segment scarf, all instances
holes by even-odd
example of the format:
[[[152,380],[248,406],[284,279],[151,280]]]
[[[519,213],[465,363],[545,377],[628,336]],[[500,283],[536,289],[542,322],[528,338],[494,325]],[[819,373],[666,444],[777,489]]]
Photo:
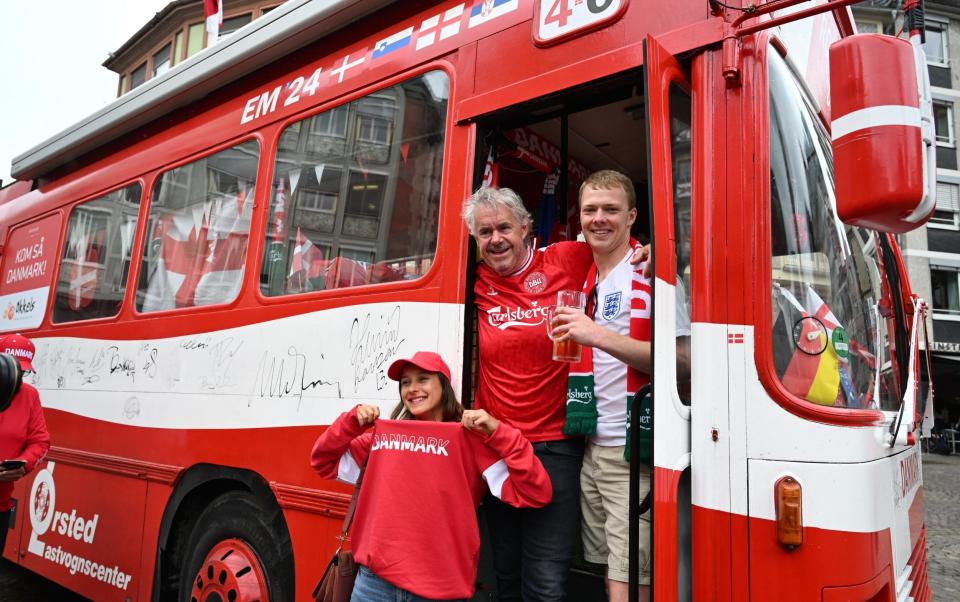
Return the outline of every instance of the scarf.
[[[584,346],[580,362],[571,365],[567,389],[566,416],[563,431],[564,435],[592,435],[596,433],[598,413],[594,387],[593,360],[593,348]],[[651,282],[642,276],[643,264],[633,270],[630,304],[631,313],[629,331],[629,337],[643,341],[650,341],[651,336],[650,312],[653,308],[646,306],[653,301]],[[650,380],[648,375],[624,363],[623,368],[626,372],[627,388],[625,399],[627,410],[627,439],[625,455],[629,454],[630,443],[629,434],[630,414],[630,402],[639,388]],[[597,298],[597,281],[598,271],[595,262],[591,267],[584,284],[583,288],[588,300],[588,312],[593,299],[593,312],[596,312],[599,302]],[[631,247],[638,248],[638,242],[631,238]],[[651,421],[640,418],[646,425]]]

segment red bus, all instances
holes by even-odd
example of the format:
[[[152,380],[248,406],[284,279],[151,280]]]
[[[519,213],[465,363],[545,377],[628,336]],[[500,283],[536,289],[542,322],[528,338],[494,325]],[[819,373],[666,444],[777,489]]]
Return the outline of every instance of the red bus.
[[[0,193],[0,332],[22,332],[36,342],[35,375],[53,442],[46,464],[16,484],[17,509],[4,557],[95,600],[306,600],[335,544],[351,489],[319,479],[307,466],[310,447],[323,427],[359,401],[391,408],[398,395],[384,373],[391,360],[418,349],[433,349],[449,360],[464,403],[470,404],[476,353],[472,289],[475,249],[460,218],[461,201],[485,181],[514,188],[530,206],[539,243],[576,236],[576,186],[590,170],[613,168],[628,174],[641,192],[639,233],[650,236],[655,257],[653,587],[655,600],[928,600],[918,428],[928,383],[918,382],[923,306],[912,294],[893,233],[922,225],[932,198],[920,199],[925,118],[914,63],[886,63],[879,75],[869,60],[907,42],[884,36],[856,36],[846,0],[831,3],[776,0],[755,10],[740,2],[616,0],[291,1],[14,160],[12,173],[21,183]],[[602,577],[578,562],[570,587],[572,600],[603,599]],[[690,313],[689,370],[679,370],[675,329],[678,289]],[[878,81],[912,99],[851,100]],[[832,45],[854,51],[827,76]],[[483,567],[477,582],[494,587]]]

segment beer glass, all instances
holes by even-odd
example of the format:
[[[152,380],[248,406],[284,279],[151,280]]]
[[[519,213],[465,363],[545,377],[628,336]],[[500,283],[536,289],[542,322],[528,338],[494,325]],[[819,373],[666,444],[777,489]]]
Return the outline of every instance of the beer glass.
[[[554,313],[557,308],[564,307],[570,307],[583,311],[585,307],[585,296],[582,291],[560,290],[557,294],[556,306],[547,307],[547,332],[553,342],[552,360],[575,363],[580,361],[582,348],[581,344],[576,342],[569,338],[562,341],[552,335]]]

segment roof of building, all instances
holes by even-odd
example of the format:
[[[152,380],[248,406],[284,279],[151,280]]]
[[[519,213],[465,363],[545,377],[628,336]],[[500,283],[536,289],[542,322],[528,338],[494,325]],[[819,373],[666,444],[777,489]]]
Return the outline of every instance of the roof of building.
[[[116,61],[121,57],[133,46],[165,19],[175,11],[182,7],[195,4],[202,4],[202,0],[173,0],[157,13],[133,35],[117,49],[109,54],[108,58],[102,63],[103,67],[113,70]]]

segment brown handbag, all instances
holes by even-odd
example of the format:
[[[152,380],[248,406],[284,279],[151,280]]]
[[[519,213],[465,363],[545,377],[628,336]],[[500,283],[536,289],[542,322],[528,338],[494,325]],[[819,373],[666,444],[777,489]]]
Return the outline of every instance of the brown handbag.
[[[342,530],[338,538],[340,543],[326,567],[317,585],[314,589],[312,595],[315,602],[350,602],[358,567],[354,561],[352,551],[343,551],[343,544],[349,540],[349,529],[351,525],[366,464],[365,463],[359,474],[354,491],[345,516]]]

